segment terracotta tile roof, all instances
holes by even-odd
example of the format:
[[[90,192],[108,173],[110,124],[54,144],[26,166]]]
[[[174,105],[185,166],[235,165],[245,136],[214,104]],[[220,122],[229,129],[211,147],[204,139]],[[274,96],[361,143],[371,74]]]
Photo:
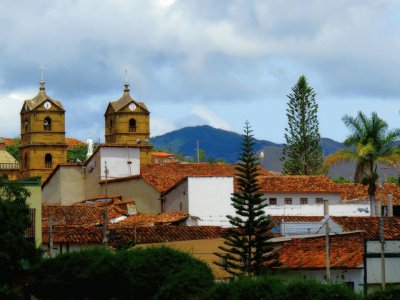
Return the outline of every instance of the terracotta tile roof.
[[[42,208],[42,225],[48,226],[51,214],[52,219],[55,224],[78,225],[93,225],[102,224],[104,221],[104,208],[97,207],[91,206],[70,206],[48,205],[44,205]],[[122,215],[117,209],[111,207],[108,211],[108,218],[110,221]]]
[[[325,269],[326,265],[326,258],[325,237],[300,238],[295,238],[285,243],[282,247],[277,250],[279,254],[279,262],[282,264],[276,269]],[[353,233],[351,234],[345,234],[330,236],[330,241],[331,269],[351,269],[358,268],[363,263],[364,239],[362,235],[358,233]]]
[[[270,193],[274,192],[281,193],[290,193],[294,192],[305,193],[337,193],[335,184],[328,178],[324,176],[316,176],[294,175],[288,175],[284,176],[260,176],[258,180],[261,187],[261,191],[264,193]]]
[[[13,144],[15,139],[13,138],[7,138],[3,137],[2,139],[5,145],[5,146],[9,146]]]
[[[380,217],[341,217],[331,216],[331,219],[336,223],[342,226],[344,231],[356,231],[360,230],[365,232],[363,234],[366,239],[379,239],[379,231]],[[385,239],[395,239],[400,238],[400,217],[384,217],[385,229]]]
[[[283,220],[286,222],[319,222],[323,220],[325,218],[322,216],[269,216],[274,224],[280,224],[282,221]]]
[[[160,157],[172,157],[175,155],[170,153],[164,152],[151,152],[152,157],[153,156]]]
[[[185,220],[189,217],[189,214],[181,212],[168,212],[170,213],[150,214],[137,214],[127,217],[126,219],[119,222],[115,225],[126,226],[127,224],[137,226],[151,226],[165,224],[174,223],[178,223]]]
[[[65,141],[68,146],[68,148],[72,148],[77,146],[86,145],[84,142],[74,138],[70,138],[66,137],[65,140]]]
[[[363,201],[368,202],[369,200],[368,190],[368,186],[359,184],[349,183],[336,183],[336,189],[341,193],[342,201],[345,202],[352,202]],[[400,186],[393,184],[385,184],[382,190],[379,186],[376,191],[376,196],[375,194],[376,199],[381,199],[381,193],[383,190],[383,202],[386,206],[386,195],[390,193],[393,195],[393,205],[400,205]]]
[[[237,173],[236,169],[236,165],[232,164],[218,163],[189,163],[187,164],[175,163],[169,164],[149,164],[141,166],[141,177],[148,183],[154,187],[160,192],[165,192],[172,188],[177,184],[183,181],[186,177],[195,176],[233,176]],[[264,169],[260,169],[260,174],[266,176],[271,174]]]
[[[216,226],[166,226],[144,227],[137,227],[129,226],[125,227],[109,225],[109,244],[112,245],[117,242],[124,242],[133,241],[137,244],[156,243],[193,240],[211,239],[221,238],[226,230]],[[98,244],[102,243],[103,237],[103,228],[91,226],[54,226],[53,231],[53,243],[85,244]],[[43,243],[49,243],[49,226],[43,226]]]

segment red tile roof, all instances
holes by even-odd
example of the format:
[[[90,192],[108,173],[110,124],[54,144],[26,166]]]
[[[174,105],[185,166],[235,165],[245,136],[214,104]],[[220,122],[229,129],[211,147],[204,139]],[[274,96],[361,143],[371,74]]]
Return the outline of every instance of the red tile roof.
[[[223,237],[225,229],[215,226],[166,226],[144,227],[137,227],[129,226],[125,227],[109,225],[109,244],[112,245],[117,242],[125,242],[132,241],[137,244],[156,243],[208,239],[214,239]],[[87,227],[81,226],[54,226],[53,231],[53,243],[84,244],[100,244],[103,240],[103,228],[91,226]],[[49,226],[43,226],[43,243],[49,243]]]
[[[232,164],[218,163],[189,163],[187,164],[175,163],[169,164],[149,164],[141,166],[141,177],[148,183],[154,187],[160,192],[165,192],[172,188],[177,184],[183,181],[186,177],[195,176],[233,176],[237,173],[236,169],[236,165]],[[271,174],[264,169],[260,169],[260,174],[266,176]]]
[[[369,200],[368,190],[368,186],[359,184],[349,183],[336,183],[336,188],[341,194],[343,202],[350,202],[363,201],[368,202]],[[393,184],[385,184],[382,190],[379,186],[376,191],[376,196],[375,194],[376,199],[382,199],[381,194],[383,194],[383,203],[386,205],[387,198],[386,195],[391,193],[393,196],[393,205],[400,205],[400,186]]]
[[[59,224],[74,225],[74,226],[81,225],[93,225],[102,224],[104,221],[104,208],[97,207],[91,206],[74,206],[44,205],[42,208],[42,224],[47,227],[50,220],[50,215],[55,225]],[[112,207],[108,211],[108,219],[109,221],[123,215],[117,209]]]
[[[335,184],[328,178],[324,176],[316,176],[294,175],[287,175],[285,176],[260,176],[258,179],[261,188],[261,192],[266,193],[291,193],[295,192],[302,193],[337,193]]]
[[[140,214],[140,213],[130,216],[123,220],[117,223],[117,225],[124,226],[128,224],[133,226],[148,226],[159,225],[164,224],[177,223],[181,222],[185,220],[189,217],[189,214],[181,212],[168,212],[170,213],[148,214]]]
[[[74,138],[67,138],[66,136],[65,141],[68,146],[68,148],[72,148],[77,146],[86,145],[84,142]]]
[[[172,157],[175,155],[170,153],[164,152],[151,152],[151,155],[154,157]]]
[[[356,231],[361,230],[365,232],[363,234],[366,239],[379,239],[379,231],[380,217],[341,217],[331,216],[331,219],[336,223],[343,227],[343,231]],[[385,229],[385,239],[395,239],[400,238],[400,217],[384,217]]]
[[[325,237],[300,238],[295,238],[285,243],[281,248],[276,251],[279,253],[279,262],[282,264],[276,269],[296,269],[294,270],[308,269],[312,270],[319,269],[325,269],[326,265],[326,254]],[[354,233],[350,234],[343,234],[334,236],[330,236],[330,257],[331,269],[351,269],[358,268],[363,263],[364,241],[363,236],[358,233]]]

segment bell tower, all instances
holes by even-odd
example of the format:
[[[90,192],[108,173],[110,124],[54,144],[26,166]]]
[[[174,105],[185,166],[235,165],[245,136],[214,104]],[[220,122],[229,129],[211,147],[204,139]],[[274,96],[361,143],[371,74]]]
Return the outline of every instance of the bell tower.
[[[33,98],[29,100],[25,100],[20,113],[21,129],[21,136],[22,144],[20,148],[20,169],[22,178],[40,176],[43,183],[58,164],[67,162],[67,145],[65,141],[65,111],[60,101],[53,99],[46,94],[45,89],[45,83],[43,79],[43,68],[42,70],[42,77],[40,83],[39,93]]]
[[[129,84],[125,80],[123,96],[115,101],[109,102],[108,106],[105,113],[105,138],[106,144],[123,145],[133,145],[138,148],[140,148],[140,159],[141,163],[151,163],[151,152],[152,146],[150,143],[150,113],[144,103],[137,101],[130,96]]]

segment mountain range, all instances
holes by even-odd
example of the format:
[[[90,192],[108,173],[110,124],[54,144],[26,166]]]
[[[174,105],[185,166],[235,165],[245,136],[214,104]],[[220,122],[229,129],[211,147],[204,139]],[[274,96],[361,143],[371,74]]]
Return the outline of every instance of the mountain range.
[[[227,162],[232,163],[236,161],[239,154],[242,140],[242,136],[237,133],[220,129],[217,129],[207,125],[201,125],[203,126],[187,127],[158,136],[151,138],[151,142],[156,149],[173,153],[180,153],[188,157],[195,158],[196,154],[197,140],[199,143],[199,148],[205,151],[206,157],[210,159],[222,159]],[[260,140],[256,139],[255,150],[258,152],[264,151],[264,158],[261,164],[269,170],[280,172],[282,169],[282,163],[280,159],[282,152],[283,145],[264,140]],[[321,138],[320,144],[323,151],[324,156],[331,154],[344,147],[343,144],[328,138]],[[347,164],[334,167],[331,171],[331,176],[338,176],[351,177],[355,167]]]

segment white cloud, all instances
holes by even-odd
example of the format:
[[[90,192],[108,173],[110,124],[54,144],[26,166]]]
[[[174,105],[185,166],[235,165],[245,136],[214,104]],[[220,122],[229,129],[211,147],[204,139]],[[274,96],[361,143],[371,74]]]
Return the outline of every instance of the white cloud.
[[[151,129],[151,136],[158,136],[167,133],[176,129],[172,122],[171,121],[160,117],[155,117],[153,114],[152,116],[150,125]]]
[[[26,91],[17,91],[12,93],[6,94],[0,94],[0,114],[1,118],[0,127],[0,137],[17,137],[20,133],[20,116],[19,114],[22,108],[24,100],[27,99],[32,98],[31,93]]]
[[[212,126],[213,127],[222,129],[227,130],[231,130],[232,128],[230,124],[222,118],[204,106],[200,105],[197,105],[192,108],[191,113],[194,115],[198,116],[206,121],[207,121],[208,125]]]

